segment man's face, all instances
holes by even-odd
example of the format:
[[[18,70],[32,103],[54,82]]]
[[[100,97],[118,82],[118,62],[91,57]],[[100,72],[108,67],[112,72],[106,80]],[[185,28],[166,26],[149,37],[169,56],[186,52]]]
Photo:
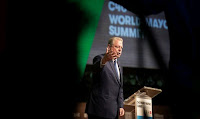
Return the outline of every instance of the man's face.
[[[120,56],[121,56],[123,47],[123,42],[119,40],[115,40],[114,39],[113,44],[110,48],[111,48],[111,52],[112,50],[116,55],[118,59]]]

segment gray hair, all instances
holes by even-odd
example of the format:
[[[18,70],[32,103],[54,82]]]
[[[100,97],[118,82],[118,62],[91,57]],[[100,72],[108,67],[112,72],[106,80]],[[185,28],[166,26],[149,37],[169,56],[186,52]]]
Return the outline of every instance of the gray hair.
[[[119,37],[111,37],[108,42],[108,45],[112,46],[113,44],[114,39],[115,40],[119,40],[123,42],[123,39]]]

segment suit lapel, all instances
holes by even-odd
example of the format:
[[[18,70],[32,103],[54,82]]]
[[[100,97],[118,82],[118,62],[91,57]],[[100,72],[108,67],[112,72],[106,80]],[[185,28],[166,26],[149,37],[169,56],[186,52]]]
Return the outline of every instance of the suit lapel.
[[[116,80],[118,83],[119,85],[120,83],[115,69],[114,64],[112,60],[110,60],[109,63],[116,78]],[[120,78],[121,76],[121,70],[120,72]]]

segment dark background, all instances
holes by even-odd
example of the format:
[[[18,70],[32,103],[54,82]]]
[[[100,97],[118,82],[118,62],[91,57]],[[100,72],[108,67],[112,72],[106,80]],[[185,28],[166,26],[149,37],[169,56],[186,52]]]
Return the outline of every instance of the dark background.
[[[4,104],[3,109],[7,117],[18,117],[22,118],[39,117],[59,117],[70,118],[74,104],[76,103],[80,94],[80,85],[76,78],[79,74],[76,59],[76,45],[77,37],[83,24],[82,20],[87,20],[84,13],[78,8],[76,4],[64,1],[10,1],[2,0],[0,5],[1,13],[0,11],[1,18],[0,25],[2,26],[0,32],[1,36],[0,43],[1,48],[0,51],[0,63],[2,87],[2,97]],[[199,76],[198,69],[200,65],[199,61],[200,49],[199,35],[200,19],[198,14],[199,12],[199,0],[171,0],[168,4],[167,12],[171,17],[168,22],[172,29],[169,31],[171,44],[170,65],[169,73],[163,66],[161,74],[168,74],[165,86],[167,91],[166,96],[169,105],[173,108],[177,118],[188,117],[196,119],[199,115],[197,110],[199,106],[198,100],[199,90]],[[125,69],[127,72],[131,71],[134,75],[132,76],[124,74],[131,79],[136,75],[142,77],[146,69],[131,70]],[[155,76],[160,76],[160,71],[154,71],[157,73],[152,72],[146,77]],[[66,34],[70,27],[71,32],[66,35]],[[73,40],[66,41],[62,39],[68,39],[68,38]],[[129,80],[131,84],[135,81]],[[69,14],[67,17],[62,14]],[[162,94],[155,98],[158,99]],[[151,85],[157,87],[160,85]],[[68,16],[73,16],[69,18]]]

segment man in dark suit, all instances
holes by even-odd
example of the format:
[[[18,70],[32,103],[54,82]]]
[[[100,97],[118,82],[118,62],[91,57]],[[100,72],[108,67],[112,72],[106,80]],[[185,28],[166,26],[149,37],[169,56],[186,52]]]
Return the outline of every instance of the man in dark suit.
[[[105,54],[101,54],[94,57],[93,62],[93,85],[89,99],[86,106],[86,112],[88,115],[88,119],[118,119],[119,117],[124,115],[123,103],[124,99],[123,94],[123,83],[122,68],[121,68],[117,59],[121,56],[123,47],[123,39],[119,37],[113,37],[109,39],[107,48]]]

